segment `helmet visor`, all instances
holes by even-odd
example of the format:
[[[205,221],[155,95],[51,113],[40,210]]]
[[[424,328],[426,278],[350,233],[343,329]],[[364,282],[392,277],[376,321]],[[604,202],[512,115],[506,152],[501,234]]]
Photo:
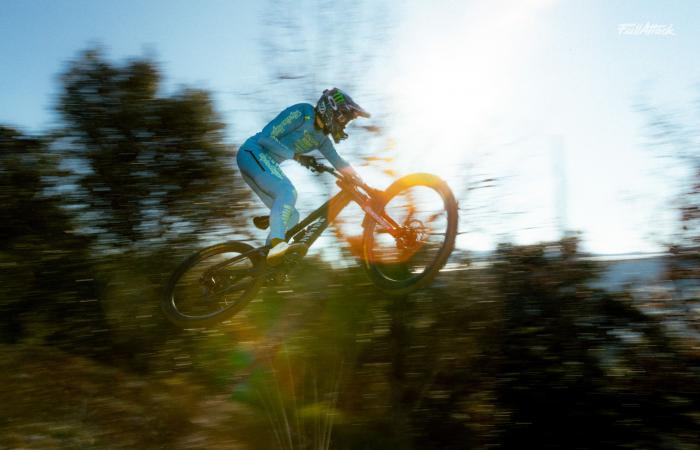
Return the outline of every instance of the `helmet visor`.
[[[354,105],[353,109],[356,117],[359,116],[359,117],[370,118],[371,114],[366,111],[358,105]]]
[[[372,116],[357,104],[354,101],[350,100],[347,105],[351,112],[352,112],[353,116],[352,118],[360,117],[369,118]]]

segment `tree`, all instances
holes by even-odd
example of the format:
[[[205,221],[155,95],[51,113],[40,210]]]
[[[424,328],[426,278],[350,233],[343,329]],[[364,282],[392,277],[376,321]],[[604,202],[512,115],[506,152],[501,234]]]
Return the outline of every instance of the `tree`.
[[[88,334],[84,325],[100,315],[96,303],[83,301],[93,296],[87,251],[91,240],[76,233],[75,224],[58,197],[51,195],[52,186],[50,178],[60,176],[56,162],[41,139],[24,136],[18,130],[0,126],[0,202],[3,206],[0,210],[0,264],[4,268],[0,273],[0,307],[2,319],[0,323],[0,340],[16,341],[25,337],[28,326],[36,336],[62,340],[73,340],[74,345]]]
[[[200,234],[242,223],[247,195],[232,168],[234,155],[223,143],[223,128],[208,93],[204,91],[184,88],[170,96],[159,96],[161,76],[155,63],[146,59],[134,59],[121,66],[108,62],[99,50],[93,49],[85,52],[69,64],[61,78],[63,89],[57,104],[65,124],[62,143],[64,156],[76,177],[75,202],[87,207],[82,219],[100,238],[100,242],[110,248],[127,248],[131,245],[149,240],[151,245],[192,238]]]
[[[59,157],[64,172],[60,186],[76,222],[78,232],[93,238],[89,258],[94,272],[96,295],[109,339],[112,355],[142,369],[148,365],[148,358],[140,356],[161,345],[167,337],[166,326],[158,311],[160,288],[177,264],[204,241],[244,238],[250,193],[234,170],[235,152],[223,142],[223,128],[208,91],[182,87],[171,95],[163,94],[161,75],[156,63],[146,58],[132,59],[122,64],[109,61],[99,49],[89,49],[70,62],[60,77],[62,88],[56,105],[62,119],[62,128],[54,133],[51,152]]]
[[[590,287],[599,270],[578,252],[577,239],[565,239],[559,243],[525,246],[501,245],[497,253],[497,285],[504,302],[504,326],[499,354],[500,359],[499,404],[506,414],[501,430],[504,447],[522,446],[526,443],[542,448],[616,448],[620,447],[639,448],[684,447],[698,441],[697,424],[692,415],[696,413],[700,386],[692,375],[698,362],[683,354],[683,345],[667,333],[661,323],[641,312],[626,294],[612,294]]]
[[[637,106],[637,110],[644,115],[647,125],[648,145],[661,156],[670,159],[682,171],[680,176],[676,173],[670,178],[681,181],[681,188],[676,199],[677,217],[677,227],[667,243],[669,250],[669,258],[666,277],[674,286],[673,293],[674,304],[684,312],[676,318],[696,330],[700,329],[700,318],[697,313],[700,300],[698,293],[699,286],[697,281],[700,277],[700,128],[697,124],[697,120],[688,119],[678,112],[668,111],[652,105],[644,99]],[[700,113],[696,108],[695,115]]]

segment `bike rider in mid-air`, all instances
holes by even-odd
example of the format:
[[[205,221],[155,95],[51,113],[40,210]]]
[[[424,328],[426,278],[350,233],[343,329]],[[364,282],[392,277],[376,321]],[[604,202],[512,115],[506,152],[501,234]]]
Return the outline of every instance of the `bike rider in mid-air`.
[[[237,162],[246,183],[251,187],[270,210],[269,222],[270,230],[266,243],[271,246],[267,256],[268,265],[278,264],[290,249],[290,245],[285,241],[285,232],[298,222],[299,214],[295,207],[297,193],[293,185],[280,168],[279,163],[292,158],[303,164],[308,165],[312,157],[303,155],[313,150],[319,150],[328,161],[345,176],[359,178],[354,169],[338,154],[328,136],[329,134],[336,144],[348,137],[344,130],[345,126],[352,120],[358,117],[370,118],[370,114],[360,107],[347,94],[336,88],[325,90],[315,106],[307,103],[295,104],[284,110],[258,133],[245,141],[238,151]]]

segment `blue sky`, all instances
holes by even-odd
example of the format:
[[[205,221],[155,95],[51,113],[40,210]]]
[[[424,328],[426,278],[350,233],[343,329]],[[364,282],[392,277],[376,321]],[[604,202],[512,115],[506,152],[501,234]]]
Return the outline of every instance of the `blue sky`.
[[[0,90],[3,100],[0,106],[0,120],[18,125],[29,130],[39,130],[52,122],[51,101],[57,87],[56,76],[65,67],[65,62],[90,45],[100,44],[107,49],[109,57],[117,60],[145,54],[153,54],[161,64],[168,85],[191,84],[214,90],[230,88],[255,76],[255,69],[259,64],[259,4],[255,2],[207,1],[198,6],[193,2],[181,0],[136,1],[76,0],[36,0],[24,1],[4,0],[0,24],[2,39],[0,43]]]
[[[583,232],[586,249],[596,252],[654,251],[668,230],[674,216],[669,204],[679,185],[645,142],[644,118],[632,108],[641,94],[663,109],[683,110],[699,97],[700,2],[592,1],[583,2],[534,0],[476,2],[439,0],[434,2],[408,1],[386,2],[391,24],[384,40],[373,42],[383,54],[373,71],[359,81],[359,92],[382,92],[362,103],[384,121],[388,136],[384,142],[372,142],[380,153],[390,142],[396,149],[398,171],[431,170],[459,186],[467,177],[490,176],[502,179],[498,187],[459,200],[477,208],[463,228],[474,231],[460,238],[463,246],[485,249],[504,237],[523,243],[557,237],[556,190],[566,180],[566,226]],[[0,22],[0,122],[36,133],[55,125],[52,103],[57,91],[56,76],[79,51],[97,42],[105,47],[112,60],[151,53],[162,65],[167,90],[185,84],[210,89],[228,127],[229,141],[237,144],[270,118],[242,104],[235,92],[264,89],[264,55],[259,44],[272,10],[266,2],[232,1],[72,1],[3,0]],[[672,25],[674,36],[619,34],[618,25],[626,23]],[[565,171],[555,175],[551,140],[563,142]],[[289,93],[278,99],[280,110],[289,103],[314,100]],[[311,14],[312,1],[298,3]],[[371,9],[376,2],[363,2],[363,9]],[[304,177],[292,169],[292,176]]]

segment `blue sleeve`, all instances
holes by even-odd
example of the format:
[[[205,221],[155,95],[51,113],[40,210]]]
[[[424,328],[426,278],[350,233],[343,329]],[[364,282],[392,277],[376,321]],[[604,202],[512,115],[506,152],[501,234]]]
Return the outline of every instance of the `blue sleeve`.
[[[338,154],[329,138],[326,137],[324,141],[319,150],[324,157],[332,164],[335,169],[342,170],[350,165]]]
[[[264,127],[258,140],[259,144],[269,151],[282,158],[287,159],[293,158],[294,152],[278,140],[283,137],[303,124],[305,113],[305,105],[299,104],[290,107],[281,112],[279,115]]]

